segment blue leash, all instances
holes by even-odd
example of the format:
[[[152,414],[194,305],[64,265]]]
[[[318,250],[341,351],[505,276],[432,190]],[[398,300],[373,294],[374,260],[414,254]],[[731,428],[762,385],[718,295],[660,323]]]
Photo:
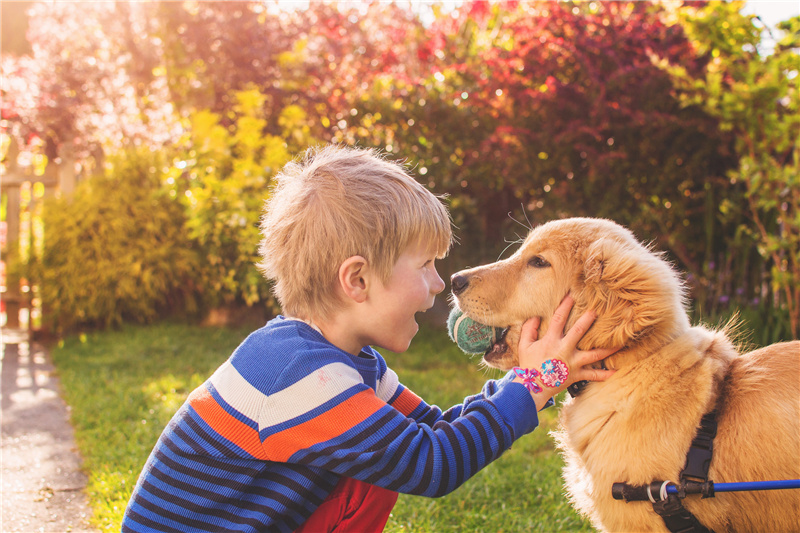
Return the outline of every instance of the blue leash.
[[[628,502],[635,501],[650,501],[654,504],[659,501],[667,500],[669,494],[673,494],[682,499],[691,494],[698,494],[705,498],[713,497],[718,492],[754,491],[761,490],[800,489],[800,479],[790,479],[788,480],[781,480],[746,482],[716,483],[712,481],[698,482],[684,482],[678,485],[670,481],[655,481],[648,485],[637,486],[624,483],[614,483],[612,487],[612,495],[614,499]]]
[[[744,482],[720,483],[714,483],[713,488],[714,492],[726,492],[749,491],[770,490],[793,489],[800,489],[800,479],[792,479],[788,480],[778,480],[766,481]],[[667,494],[678,494],[678,487],[673,484],[671,484],[666,487]]]

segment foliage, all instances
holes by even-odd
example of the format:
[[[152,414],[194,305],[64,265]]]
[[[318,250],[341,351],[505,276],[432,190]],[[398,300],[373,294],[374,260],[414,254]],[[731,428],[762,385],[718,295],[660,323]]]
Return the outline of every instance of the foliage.
[[[179,153],[165,178],[172,197],[180,199],[186,210],[186,228],[189,237],[198,242],[205,258],[199,276],[203,279],[208,301],[214,304],[243,302],[248,305],[269,300],[267,284],[255,266],[260,236],[258,224],[266,195],[269,178],[282,168],[294,155],[291,150],[314,142],[306,125],[304,111],[296,106],[288,106],[276,116],[269,116],[264,106],[266,97],[256,89],[235,92],[236,105],[225,117],[207,110],[192,112]],[[266,133],[270,120],[280,127],[281,136]]]
[[[117,531],[131,491],[146,460],[161,431],[189,393],[206,379],[248,333],[245,329],[219,329],[165,323],[143,327],[125,326],[122,330],[67,337],[52,353],[72,415],[77,441],[89,475],[88,493],[94,513],[93,522],[103,530]],[[453,493],[437,500],[401,495],[385,531],[590,531],[589,525],[576,514],[562,494],[561,461],[547,432],[555,426],[556,409],[542,411],[539,429],[519,440],[510,450]],[[385,353],[388,363],[409,387],[431,403],[447,407],[476,392],[489,377],[477,369],[475,362],[464,356],[447,337],[444,329],[425,325],[404,354]]]
[[[181,112],[205,108],[224,115],[235,103],[233,93],[256,86],[265,97],[267,106],[272,109],[283,109],[293,105],[301,107],[307,114],[307,124],[315,136],[328,140],[349,119],[353,101],[361,98],[373,77],[382,73],[403,79],[415,63],[407,60],[415,55],[416,38],[422,33],[422,25],[414,13],[393,3],[377,2],[352,3],[310,2],[307,9],[283,11],[273,9],[268,5],[245,2],[212,2],[192,3],[160,2],[157,13],[160,26],[158,36],[163,42],[164,64],[173,101]],[[277,124],[270,124],[269,133],[279,135]]]
[[[797,175],[791,133],[797,113],[796,77],[787,77],[797,56],[788,40],[769,60],[757,54],[759,30],[737,2],[532,2],[467,0],[451,12],[434,3],[424,24],[421,9],[385,2],[310,2],[308,8],[282,11],[272,4],[244,2],[131,2],[34,5],[30,56],[3,57],[3,132],[15,135],[26,150],[43,152],[45,161],[70,163],[73,150],[85,174],[102,167],[102,154],[130,145],[162,148],[177,140],[179,153],[172,163],[170,187],[187,211],[189,233],[206,248],[211,260],[199,271],[205,295],[220,302],[263,303],[269,295],[251,265],[256,207],[262,198],[274,165],[319,140],[376,147],[411,164],[420,180],[437,193],[446,193],[461,243],[450,260],[454,268],[496,259],[509,238],[546,219],[580,215],[613,218],[667,254],[687,274],[693,297],[703,314],[716,315],[734,302],[742,306],[769,299],[773,309],[790,305],[797,316],[796,260],[794,187],[782,187]],[[258,104],[245,113],[240,98],[251,93]],[[774,79],[793,87],[782,94]]]
[[[154,34],[162,44],[163,62],[162,67],[170,92],[170,99],[183,114],[204,108],[223,115],[235,105],[233,94],[252,85],[259,87],[272,106],[283,107],[280,97],[280,82],[283,78],[277,56],[292,46],[288,29],[279,17],[269,16],[264,12],[264,6],[240,1],[224,2],[158,2],[150,13],[156,25]]]
[[[157,68],[159,52],[156,43],[150,36],[153,32],[153,23],[144,5],[133,2],[91,2],[49,3],[35,2],[30,9],[27,37],[33,53],[17,57],[4,53],[2,59],[2,130],[18,137],[21,146],[27,146],[33,138],[41,140],[42,150],[50,160],[75,156],[89,167],[102,168],[102,152],[141,144],[160,145],[175,137],[175,124],[171,117],[172,110],[164,77]]]
[[[734,303],[725,308],[720,308],[710,313],[699,307],[694,308],[690,318],[692,323],[702,323],[712,328],[720,328],[725,327],[736,344],[744,351],[784,341],[788,341],[797,338],[792,335],[789,313],[786,309],[775,309],[773,304],[768,301],[759,301],[746,305],[741,305]]]
[[[47,201],[44,211],[45,236],[42,256],[34,271],[39,284],[45,315],[59,331],[81,326],[113,326],[128,321],[149,322],[176,310],[192,311],[196,306],[196,285],[193,280],[201,259],[183,231],[184,217],[179,205],[169,199],[160,188],[163,161],[157,155],[145,150],[137,152],[132,151],[116,159],[107,174],[83,182],[71,197]]]
[[[738,13],[742,3],[711,2],[698,9],[679,11],[681,23],[687,28],[699,53],[711,59],[702,73],[689,73],[683,66],[668,62],[665,66],[681,84],[681,96],[686,106],[701,104],[720,120],[722,128],[734,134],[738,166],[726,174],[733,186],[743,186],[746,220],[740,224],[740,231],[756,243],[759,254],[769,262],[770,288],[776,305],[782,303],[788,309],[792,336],[800,335],[800,83],[800,16],[780,24],[786,35],[771,54],[761,55],[758,51],[759,36],[751,18]],[[720,209],[723,215],[733,207],[722,202]]]
[[[438,192],[449,192],[454,215],[465,243],[482,250],[487,242],[501,243],[514,229],[515,220],[537,222],[565,216],[593,216],[613,218],[669,252],[698,280],[702,275],[704,264],[714,260],[714,239],[732,228],[707,213],[705,207],[726,199],[736,204],[743,195],[740,189],[719,186],[733,161],[728,156],[729,139],[718,131],[717,122],[699,107],[683,108],[673,96],[671,78],[652,63],[653,56],[678,60],[692,72],[701,68],[703,59],[695,54],[679,26],[665,22],[666,13],[658,4],[614,2],[467,3],[457,14],[437,18],[420,48],[423,75],[417,79],[377,77],[364,101],[355,103],[363,122],[354,125],[342,140],[389,147],[415,163],[422,179]],[[495,259],[498,248],[489,247],[479,260]]]

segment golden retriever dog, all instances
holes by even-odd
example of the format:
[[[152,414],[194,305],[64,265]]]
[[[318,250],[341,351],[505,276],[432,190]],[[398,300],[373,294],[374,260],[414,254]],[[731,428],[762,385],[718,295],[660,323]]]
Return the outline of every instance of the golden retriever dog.
[[[662,518],[654,512],[651,501],[620,501],[612,498],[612,485],[619,482],[640,486],[662,479],[677,482],[702,416],[716,408],[718,426],[708,478],[716,483],[800,479],[800,341],[780,343],[742,355],[725,332],[689,324],[684,286],[674,268],[650,248],[639,243],[630,231],[606,219],[573,218],[549,222],[533,229],[513,257],[453,275],[453,293],[459,307],[472,319],[497,327],[510,327],[506,336],[484,354],[486,364],[505,370],[517,365],[516,349],[521,325],[529,317],[541,316],[540,336],[545,332],[552,314],[567,292],[576,300],[566,328],[590,308],[599,316],[579,344],[580,349],[624,347],[604,361],[606,368],[618,370],[608,381],[589,383],[579,395],[564,402],[555,439],[566,463],[563,474],[571,503],[601,531],[623,532],[668,531]],[[800,532],[800,490],[779,490],[719,493],[708,499],[693,494],[680,501],[703,525],[715,532]]]

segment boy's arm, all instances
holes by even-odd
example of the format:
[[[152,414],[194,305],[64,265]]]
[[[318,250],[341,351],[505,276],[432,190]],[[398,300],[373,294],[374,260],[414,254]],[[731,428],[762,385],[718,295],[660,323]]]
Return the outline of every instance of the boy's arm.
[[[285,408],[279,409],[273,404],[268,410],[271,420],[264,420],[259,431],[265,459],[319,468],[400,492],[429,496],[441,496],[450,492],[509,448],[515,439],[533,430],[538,424],[535,403],[523,385],[509,383],[490,398],[475,399],[462,406],[459,413],[450,421],[442,419],[431,425],[417,422],[382,400],[356,376],[330,369],[325,375],[338,377],[324,385],[332,387],[327,393],[320,395],[319,380],[308,380],[308,391],[293,387],[292,398],[303,397],[305,414],[289,407],[291,398],[280,399],[280,392],[270,396],[269,403],[282,402]],[[421,401],[404,387],[393,403],[413,412]],[[319,402],[308,402],[315,395]]]
[[[380,359],[383,372],[377,387],[377,396],[405,415],[414,419],[419,423],[432,425],[441,420],[451,422],[460,416],[464,408],[474,401],[487,399],[495,394],[514,379],[514,373],[510,372],[502,378],[497,380],[488,380],[484,385],[480,393],[465,398],[462,404],[454,405],[444,412],[437,406],[428,404],[400,382],[395,372]]]

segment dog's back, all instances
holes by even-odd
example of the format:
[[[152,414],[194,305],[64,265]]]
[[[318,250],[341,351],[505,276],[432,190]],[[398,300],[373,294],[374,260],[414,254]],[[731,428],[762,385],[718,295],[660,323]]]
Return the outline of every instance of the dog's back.
[[[776,344],[746,354],[732,361],[724,381],[719,404],[718,429],[709,476],[715,483],[791,479],[800,479],[800,341]],[[800,531],[800,490],[784,490],[719,493],[715,498],[706,500],[686,499],[685,506],[694,512],[708,526],[716,531],[771,532]]]
[[[694,328],[691,333],[628,373],[595,385],[583,396],[565,404],[561,413],[562,430],[554,434],[566,461],[565,482],[573,503],[600,531],[668,531],[661,517],[655,514],[649,501],[626,503],[611,499],[611,486],[615,481],[640,485],[659,480],[677,481],[690,441],[702,415],[716,406],[719,424],[708,478],[716,483],[800,479],[800,342],[781,343],[737,357],[723,333]],[[784,490],[718,493],[714,498],[687,497],[682,503],[707,527],[717,532],[800,532],[800,490]],[[691,355],[693,338],[699,351]],[[665,385],[673,394],[665,396]]]

